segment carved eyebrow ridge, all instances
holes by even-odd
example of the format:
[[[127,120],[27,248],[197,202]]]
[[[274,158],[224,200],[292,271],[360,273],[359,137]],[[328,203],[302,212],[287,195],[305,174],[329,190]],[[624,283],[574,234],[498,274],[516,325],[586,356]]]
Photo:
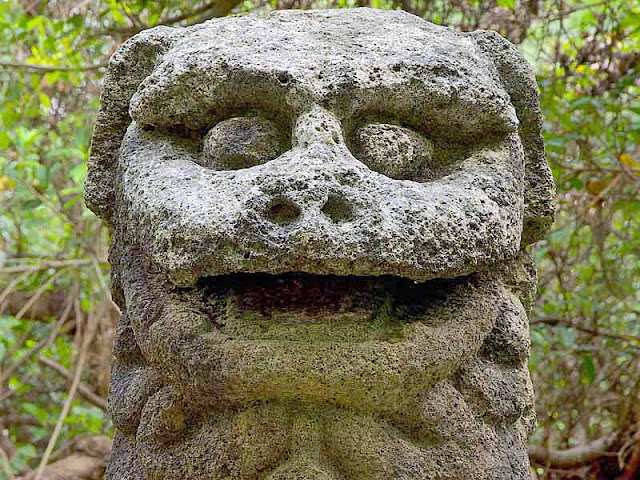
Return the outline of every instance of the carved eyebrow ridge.
[[[428,75],[421,65],[399,63],[398,78],[371,85],[359,80],[353,72],[345,72],[344,77],[334,78],[330,90],[314,83],[314,77],[306,71],[280,69],[269,72],[220,61],[219,66],[223,71],[214,74],[197,70],[188,74],[173,72],[166,78],[153,78],[166,70],[160,67],[147,78],[131,100],[130,108],[131,116],[139,123],[160,126],[183,124],[191,128],[209,127],[236,111],[255,109],[263,112],[268,116],[291,124],[297,116],[315,104],[323,105],[347,123],[369,111],[377,110],[386,117],[397,118],[406,125],[445,137],[480,137],[488,133],[507,133],[517,130],[518,120],[514,108],[506,91],[489,77],[477,78],[473,76],[453,88],[443,89],[441,83],[442,76],[429,70]],[[365,70],[375,71],[376,65],[373,61]]]

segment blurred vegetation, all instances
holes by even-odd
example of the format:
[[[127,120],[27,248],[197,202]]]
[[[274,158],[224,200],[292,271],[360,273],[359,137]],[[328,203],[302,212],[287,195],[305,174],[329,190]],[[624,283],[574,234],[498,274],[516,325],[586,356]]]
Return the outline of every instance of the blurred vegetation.
[[[533,345],[530,366],[537,394],[538,429],[530,444],[537,479],[640,479],[640,99],[640,4],[627,0],[347,0],[246,0],[188,1],[0,0],[0,479],[19,476],[64,456],[82,436],[111,435],[111,426],[105,412],[112,336],[118,312],[108,296],[107,231],[83,205],[82,194],[91,130],[98,104],[101,78],[110,55],[128,36],[157,24],[188,25],[222,15],[285,8],[343,8],[362,6],[405,9],[432,22],[462,30],[495,29],[518,45],[534,66],[539,81],[547,153],[558,187],[558,219],[547,239],[533,248],[539,264],[539,298],[531,319]]]

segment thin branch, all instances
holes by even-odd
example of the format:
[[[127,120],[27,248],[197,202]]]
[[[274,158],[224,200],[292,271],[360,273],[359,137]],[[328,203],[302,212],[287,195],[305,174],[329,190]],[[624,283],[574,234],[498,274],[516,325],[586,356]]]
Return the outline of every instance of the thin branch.
[[[164,25],[169,26],[190,18],[211,8],[217,3],[217,0],[216,1],[210,2],[192,11],[186,12],[182,14],[162,19],[154,25],[140,26],[114,27],[102,30],[97,30],[96,35],[118,35],[123,36],[134,35],[142,31],[142,30],[156,26]]]
[[[240,0],[216,0],[207,3],[193,10],[162,19],[157,23],[153,25],[134,26],[124,27],[115,27],[97,31],[96,35],[108,35],[129,36],[134,35],[146,29],[161,25],[170,26],[177,24],[183,21],[198,17],[189,24],[197,23],[211,18],[227,16],[237,5],[241,3]]]
[[[606,331],[598,330],[582,326],[568,320],[552,317],[542,318],[532,320],[529,324],[534,325],[541,324],[551,326],[559,326],[571,328],[594,336],[601,336],[627,342],[632,343],[633,346],[640,347],[640,338],[631,335],[617,334]]]
[[[2,292],[0,295],[0,313],[4,312],[3,311],[3,304],[7,298],[18,284],[19,284],[27,278],[31,272],[26,271],[21,275],[13,279]]]
[[[104,411],[107,411],[107,401],[98,395],[88,386],[82,383],[80,383],[78,387],[78,392],[88,401]],[[38,361],[47,366],[63,377],[68,380],[72,380],[73,376],[67,369],[53,360],[39,355]]]
[[[64,268],[56,272],[47,279],[47,281],[40,286],[18,312],[16,313],[15,318],[17,320],[21,319],[31,308],[42,295],[49,287],[64,271]]]
[[[620,476],[615,479],[617,480],[633,480],[639,478],[636,476],[640,471],[640,436],[637,434],[634,436],[639,437],[630,457],[628,462],[624,470]]]
[[[607,4],[609,0],[604,0],[598,2],[582,5],[566,10],[560,12],[553,16],[550,15],[541,17],[539,18],[547,23],[548,23],[564,19],[572,14],[582,10],[596,8]]]
[[[6,369],[5,371],[0,373],[0,391],[2,391],[4,383],[8,380],[15,371],[41,350],[49,346],[57,337],[59,332],[69,315],[74,302],[71,297],[70,297],[64,310],[60,318],[54,326],[49,336],[38,343]]]
[[[93,65],[69,66],[64,66],[46,65],[10,62],[0,62],[0,67],[9,69],[26,70],[36,73],[63,72],[81,72],[97,70],[105,68],[108,66],[108,62],[101,63]]]
[[[159,23],[165,25],[169,25],[181,22],[188,19],[192,17],[206,12],[212,9],[218,5],[219,0],[214,0],[203,5],[197,8],[192,11],[186,12],[182,14],[171,17],[166,18]]]
[[[219,0],[216,4],[213,9],[208,10],[204,12],[195,19],[189,22],[188,25],[192,25],[203,22],[210,19],[215,18],[223,17],[231,13],[234,8],[241,3],[241,0]]]
[[[97,276],[99,281],[100,286],[104,293],[111,307],[119,314],[121,313],[119,307],[115,303],[112,298],[110,289],[102,271],[100,267],[100,264],[96,257],[92,255],[92,263]]]
[[[528,445],[528,451],[529,457],[532,462],[540,465],[545,465],[554,468],[570,468],[586,464],[596,459],[605,454],[615,441],[617,437],[617,432],[606,437],[591,442],[585,445],[578,446],[565,450],[557,450],[537,445]]]
[[[80,354],[76,365],[72,384],[57,423],[51,436],[34,478],[34,480],[40,480],[43,474],[63,425],[65,419],[70,411],[76,392],[80,384],[80,379],[88,357],[89,346],[93,339],[99,322],[99,315],[96,314],[91,316],[85,337],[81,346]]]
[[[58,206],[52,203],[52,202],[47,196],[40,192],[36,189],[28,182],[23,179],[18,178],[17,180],[22,186],[28,190],[45,205],[51,210],[53,214],[59,217],[62,221],[70,224],[71,228],[75,229],[77,227],[75,221],[65,212]]]
[[[71,266],[80,266],[91,265],[94,261],[91,259],[68,259],[70,260],[52,261],[47,261],[41,262],[35,265],[17,266],[0,269],[0,274],[9,274],[27,272],[33,272],[50,269],[56,269]]]
[[[8,455],[7,455],[5,451],[0,446],[0,456],[2,460],[3,468],[8,478],[8,480],[12,480],[15,478],[13,475],[10,464]]]
[[[5,416],[0,416],[0,425],[4,427],[5,426],[13,426],[24,425],[29,426],[42,427],[42,423],[37,418],[30,415],[18,414],[14,413],[10,413]]]

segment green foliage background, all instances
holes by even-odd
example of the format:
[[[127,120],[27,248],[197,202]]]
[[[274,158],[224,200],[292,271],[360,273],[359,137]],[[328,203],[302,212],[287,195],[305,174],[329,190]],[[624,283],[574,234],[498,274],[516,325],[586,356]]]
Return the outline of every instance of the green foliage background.
[[[593,461],[567,472],[539,463],[535,471],[545,478],[616,478],[637,450],[640,415],[640,105],[640,4],[627,0],[592,1],[570,0],[393,0],[352,1],[298,0],[190,2],[181,0],[73,1],[0,1],[0,433],[0,446],[7,456],[0,480],[9,467],[15,476],[38,465],[69,395],[70,379],[77,371],[83,388],[98,399],[77,393],[61,423],[54,452],[77,435],[111,433],[111,426],[104,411],[113,328],[117,313],[108,295],[107,232],[83,205],[82,192],[90,139],[105,64],[118,45],[138,31],[157,24],[187,25],[225,14],[286,8],[345,8],[357,6],[406,9],[433,22],[465,30],[484,28],[497,30],[518,45],[534,66],[539,81],[547,153],[558,187],[558,219],[547,239],[533,248],[539,264],[539,299],[531,319],[533,347],[530,365],[537,393],[538,430],[530,442],[556,449],[566,449],[615,434],[611,459]],[[51,367],[51,361],[68,372]]]

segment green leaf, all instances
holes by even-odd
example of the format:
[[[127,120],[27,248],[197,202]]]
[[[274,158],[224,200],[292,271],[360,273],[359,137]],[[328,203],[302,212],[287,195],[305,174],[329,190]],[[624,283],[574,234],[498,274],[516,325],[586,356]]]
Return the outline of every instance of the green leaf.
[[[70,177],[73,179],[76,184],[80,185],[84,182],[87,172],[87,164],[83,162],[73,167],[69,172]]]
[[[584,354],[582,358],[582,379],[585,381],[582,383],[591,383],[595,379],[596,373],[595,365],[594,360],[592,356],[588,354]]]
[[[497,3],[498,6],[504,8],[511,10],[514,10],[516,5],[516,0],[498,0]]]
[[[48,411],[40,406],[32,403],[24,403],[21,408],[27,413],[33,416],[39,420],[43,425],[46,424],[47,420],[50,415]]]
[[[39,95],[40,103],[43,106],[48,110],[51,108],[51,103],[50,99],[46,94],[41,92]]]
[[[570,181],[571,186],[576,190],[582,190],[584,187],[584,183],[581,179],[577,178],[572,178]]]

